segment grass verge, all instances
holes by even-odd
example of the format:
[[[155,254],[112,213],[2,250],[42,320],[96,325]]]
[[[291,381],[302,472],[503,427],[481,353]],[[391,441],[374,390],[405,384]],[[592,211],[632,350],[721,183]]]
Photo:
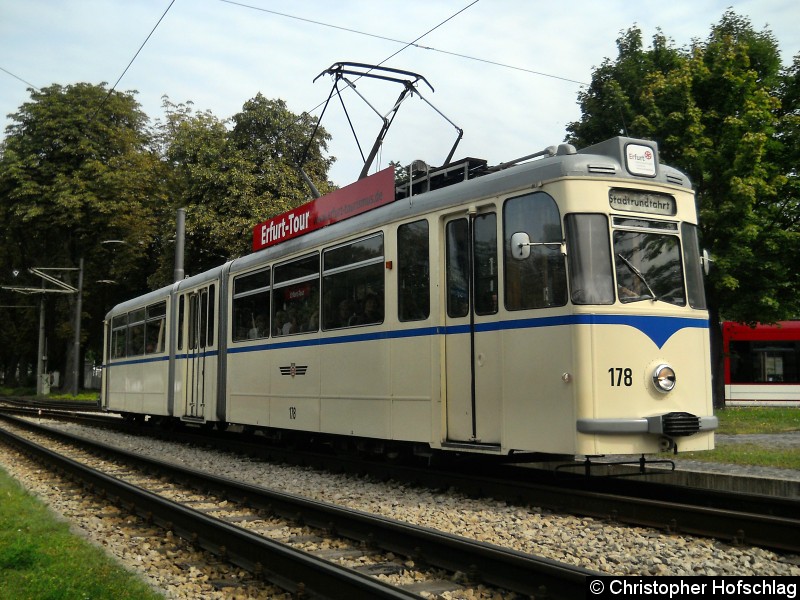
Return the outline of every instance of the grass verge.
[[[719,410],[715,413],[721,425],[717,432],[721,434],[743,434],[780,433],[800,430],[800,408],[794,407],[733,407]]]
[[[68,524],[59,520],[41,503],[29,494],[4,471],[0,468],[0,583],[0,600],[43,599],[49,600],[108,599],[154,600],[162,597],[131,573],[119,566],[99,548],[70,533]]]
[[[717,411],[716,415],[719,419],[719,428],[716,433],[730,435],[759,434],[770,434],[783,433],[800,430],[800,408],[792,407],[781,408],[777,407],[733,407]],[[718,440],[714,451],[690,452],[679,455],[684,458],[696,460],[743,465],[772,467],[791,469],[800,469],[800,447],[778,448],[771,448],[752,443],[734,442],[722,442]]]
[[[69,393],[54,393],[41,397],[41,399],[50,400],[61,400],[74,401],[97,402],[98,394],[98,390],[85,390],[74,396]],[[35,388],[16,388],[0,387],[0,397],[14,397],[36,399]]]

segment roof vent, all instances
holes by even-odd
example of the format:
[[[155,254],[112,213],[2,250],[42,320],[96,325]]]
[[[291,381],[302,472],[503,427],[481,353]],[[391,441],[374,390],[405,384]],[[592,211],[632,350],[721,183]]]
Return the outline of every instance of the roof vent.
[[[587,168],[589,172],[593,173],[608,174],[612,175],[616,173],[617,169],[616,165],[606,163],[608,164],[589,164]]]
[[[675,184],[682,185],[684,181],[684,178],[677,175],[667,173],[666,176],[667,182]]]

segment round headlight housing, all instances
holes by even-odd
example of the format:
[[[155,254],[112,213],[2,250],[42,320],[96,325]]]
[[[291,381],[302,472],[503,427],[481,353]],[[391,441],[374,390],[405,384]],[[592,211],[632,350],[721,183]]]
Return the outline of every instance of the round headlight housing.
[[[660,364],[655,368],[653,376],[653,381],[656,389],[660,392],[667,393],[673,390],[676,384],[676,375],[674,370],[667,364]]]

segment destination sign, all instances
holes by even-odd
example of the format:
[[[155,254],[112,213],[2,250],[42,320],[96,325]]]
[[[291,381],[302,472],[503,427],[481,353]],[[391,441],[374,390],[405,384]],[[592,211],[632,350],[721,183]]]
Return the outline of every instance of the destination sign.
[[[670,216],[676,215],[676,202],[674,197],[666,194],[628,189],[611,189],[609,193],[609,199],[610,207],[615,210]]]
[[[252,250],[256,251],[311,232],[334,223],[350,218],[394,201],[394,169],[389,167],[377,173],[256,225],[253,231]]]

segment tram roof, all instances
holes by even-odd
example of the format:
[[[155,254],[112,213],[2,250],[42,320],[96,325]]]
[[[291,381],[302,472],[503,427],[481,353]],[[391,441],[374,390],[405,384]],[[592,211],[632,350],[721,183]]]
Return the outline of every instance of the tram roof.
[[[578,151],[568,144],[547,148],[547,156],[528,162],[510,162],[508,167],[500,169],[488,167],[486,174],[416,195],[404,197],[347,220],[342,221],[236,259],[231,268],[232,272],[245,271],[262,262],[270,262],[353,235],[371,230],[392,222],[411,218],[451,207],[468,204],[498,195],[531,189],[531,184],[569,177],[606,177],[623,181],[643,183],[655,182],[679,186],[691,189],[691,184],[686,174],[666,165],[657,165],[655,176],[643,177],[629,174],[621,154],[629,144],[647,145],[657,154],[656,143],[628,138],[618,137]],[[474,158],[459,162],[478,162]],[[453,168],[454,163],[446,167]]]
[[[286,257],[332,243],[360,232],[366,233],[389,223],[460,205],[465,205],[498,195],[531,189],[531,184],[571,177],[602,177],[623,182],[651,183],[655,182],[692,189],[689,178],[681,172],[658,161],[658,150],[655,142],[623,137],[618,137],[578,150],[568,144],[550,147],[544,151],[494,167],[475,169],[472,178],[426,192],[398,199],[370,211],[235,259],[227,263],[118,305],[107,316],[164,299],[172,291],[189,289],[219,278],[222,270],[229,266],[230,272],[237,273],[250,270],[264,263],[272,263]],[[655,172],[651,177],[632,174],[626,164],[625,153],[630,146],[651,148],[655,156]],[[486,163],[475,159],[465,159],[474,163]],[[435,175],[438,170],[433,170],[428,176]],[[456,163],[444,167],[451,169]]]

